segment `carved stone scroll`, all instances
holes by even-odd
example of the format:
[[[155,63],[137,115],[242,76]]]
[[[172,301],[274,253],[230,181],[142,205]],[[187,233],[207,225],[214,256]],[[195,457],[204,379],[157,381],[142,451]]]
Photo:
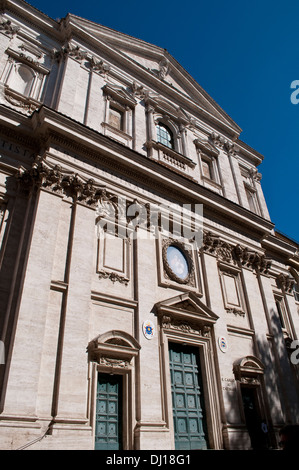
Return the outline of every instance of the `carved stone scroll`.
[[[74,201],[82,202],[90,206],[95,206],[102,194],[103,188],[98,185],[91,179],[85,181],[77,174],[67,174],[63,172],[61,167],[57,165],[52,168],[47,167],[45,164],[41,163],[37,165],[34,165],[29,169],[20,168],[16,174],[16,178],[20,186],[24,189],[29,190],[33,188],[46,188],[58,193],[66,195],[68,197],[72,197]]]
[[[229,263],[238,263],[245,267],[256,270],[256,271],[264,274],[268,273],[271,266],[271,259],[266,257],[265,255],[249,249],[238,244],[234,246],[224,241],[217,235],[213,234],[209,231],[204,233],[203,240],[203,245],[202,249],[204,252],[216,255],[219,260]]]
[[[295,283],[295,279],[292,276],[284,274],[281,273],[278,277],[278,280],[281,287],[283,291],[289,294],[290,294],[293,292],[293,288]]]

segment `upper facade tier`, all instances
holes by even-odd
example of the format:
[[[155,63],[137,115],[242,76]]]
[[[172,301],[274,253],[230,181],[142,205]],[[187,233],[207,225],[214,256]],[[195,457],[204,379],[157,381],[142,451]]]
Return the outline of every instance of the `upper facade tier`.
[[[241,129],[218,105],[166,50],[70,14],[60,21],[55,21],[21,0],[8,1],[5,10],[0,19],[0,103],[31,119],[45,107],[79,124],[119,144],[122,152],[134,151],[147,160],[155,161],[162,172],[166,168],[172,172],[174,178],[179,175],[209,191],[212,199],[215,193],[266,221],[271,222],[260,182],[261,176],[257,169],[263,158],[259,153],[245,144],[240,138]]]

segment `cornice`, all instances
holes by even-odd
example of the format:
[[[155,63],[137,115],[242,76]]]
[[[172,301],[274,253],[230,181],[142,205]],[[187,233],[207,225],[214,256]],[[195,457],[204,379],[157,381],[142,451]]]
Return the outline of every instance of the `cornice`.
[[[2,0],[0,6],[0,10],[14,13],[19,17],[24,19],[31,24],[36,26],[43,31],[47,32],[51,37],[55,37],[57,39],[61,36],[59,23],[45,14],[44,13],[23,0]]]
[[[291,241],[283,240],[272,234],[269,234],[262,242],[262,246],[269,252],[276,253],[285,260],[296,267],[299,266],[298,259],[298,244],[297,246]]]

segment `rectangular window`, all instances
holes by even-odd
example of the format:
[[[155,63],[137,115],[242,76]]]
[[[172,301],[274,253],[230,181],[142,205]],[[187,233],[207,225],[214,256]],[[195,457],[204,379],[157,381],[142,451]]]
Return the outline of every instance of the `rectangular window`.
[[[296,283],[295,283],[293,288],[294,296],[296,302],[299,302],[299,285]]]
[[[213,179],[213,174],[210,162],[203,160],[202,161],[202,166],[203,176],[209,179]]]
[[[284,299],[281,297],[275,297],[275,302],[279,318],[280,323],[282,328],[285,329],[286,329],[286,312],[284,303]]]
[[[124,126],[124,113],[120,110],[110,106],[109,113],[109,123],[111,126],[120,130],[123,130]]]
[[[248,188],[245,188],[247,198],[250,210],[253,212],[257,213],[257,207],[255,198],[256,198],[255,192]]]

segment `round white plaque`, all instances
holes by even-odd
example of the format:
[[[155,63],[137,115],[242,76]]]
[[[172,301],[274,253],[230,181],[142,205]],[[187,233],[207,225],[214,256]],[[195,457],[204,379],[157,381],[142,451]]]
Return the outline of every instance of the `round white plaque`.
[[[228,344],[226,338],[223,336],[222,336],[218,338],[218,344],[221,351],[225,353],[228,349]]]
[[[154,324],[150,321],[148,320],[143,323],[143,332],[144,336],[148,339],[152,339],[154,337],[155,333],[155,328]]]

